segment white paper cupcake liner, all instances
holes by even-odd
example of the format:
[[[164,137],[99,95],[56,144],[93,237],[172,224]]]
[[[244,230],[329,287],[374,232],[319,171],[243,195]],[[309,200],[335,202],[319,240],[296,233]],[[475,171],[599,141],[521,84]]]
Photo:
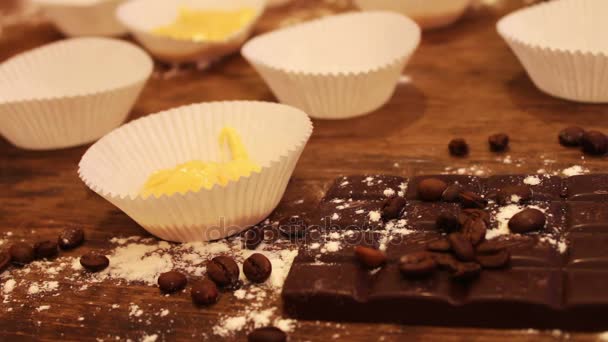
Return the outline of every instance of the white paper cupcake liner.
[[[45,14],[63,34],[71,37],[82,36],[119,36],[127,33],[126,29],[116,18],[115,14],[116,8],[125,0],[33,0],[34,3],[39,4]]]
[[[211,62],[233,52],[237,51],[249,36],[258,20],[264,12],[266,0],[169,0],[131,0],[118,7],[117,16],[119,20],[154,57],[160,60],[171,63],[194,62]],[[154,34],[152,30],[171,23],[177,18],[180,8],[197,9],[219,9],[230,10],[246,8],[253,8],[256,12],[254,18],[245,26],[222,41],[208,41],[200,42],[175,39]]]
[[[355,0],[356,5],[363,10],[382,10],[398,12],[409,17],[415,21],[424,29],[432,29],[447,26],[453,23],[459,19],[470,5],[473,0]]]
[[[608,103],[608,45],[605,38],[605,33],[608,29],[608,21],[605,16],[608,11],[608,1],[600,0],[559,0],[533,6],[515,12],[501,19],[497,25],[498,32],[506,41],[522,64],[535,85],[542,91],[553,96],[574,101],[597,103]]]
[[[135,45],[119,40],[103,38],[73,38],[50,44],[13,57],[0,65],[0,132],[13,144],[24,149],[52,149],[70,147],[94,141],[122,123],[127,116],[153,69],[153,62],[146,53]]]
[[[380,107],[388,101],[393,93],[403,68],[420,42],[420,29],[413,21],[401,15],[390,12],[357,12],[329,17],[271,32],[257,37],[246,43],[242,50],[242,54],[255,68],[281,102],[302,109],[314,118],[329,119],[343,119],[366,114]]]
[[[214,240],[235,234],[265,219],[279,203],[300,155],[312,132],[312,123],[306,114],[294,108],[274,103],[236,101],[204,103],[173,109],[136,120],[117,129],[101,139],[86,152],[79,165],[79,175],[90,188],[122,210],[152,234],[166,240],[183,242]],[[145,198],[138,194],[150,174],[161,169],[171,168],[181,163],[192,160],[217,161],[219,157],[218,134],[224,126],[234,127],[240,134],[251,158],[263,167],[261,171],[242,178],[223,187],[217,185],[211,189],[159,197],[150,196]]]

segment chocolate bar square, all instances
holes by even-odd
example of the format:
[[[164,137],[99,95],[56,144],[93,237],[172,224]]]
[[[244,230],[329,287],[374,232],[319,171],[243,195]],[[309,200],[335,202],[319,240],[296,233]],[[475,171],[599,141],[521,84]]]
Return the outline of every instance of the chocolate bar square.
[[[476,193],[481,194],[483,189],[482,184],[482,180],[478,177],[474,176],[462,175],[427,175],[423,176],[418,176],[410,179],[406,193],[406,199],[411,200],[420,200],[420,197],[418,195],[418,185],[423,179],[432,178],[436,178],[441,180],[450,185],[457,183],[465,190],[471,191]]]
[[[485,184],[485,191],[487,198],[496,200],[497,194],[506,187],[513,186],[529,186],[532,191],[532,201],[547,201],[560,200],[562,191],[562,179],[556,176],[542,175],[498,175],[489,177]]]
[[[381,229],[385,226],[381,217],[383,201],[367,200],[355,200],[333,199],[332,200],[321,203],[314,224],[319,226],[323,229],[357,230],[376,229]]]
[[[457,215],[459,214],[461,210],[460,205],[455,203],[433,202],[407,201],[404,212],[402,215],[403,219],[407,219],[408,226],[414,230],[419,230],[436,231],[436,221],[438,216],[442,214]]]
[[[608,174],[589,174],[587,175],[580,175],[567,178],[564,181],[565,194],[568,200],[577,201],[608,201]]]
[[[592,268],[608,270],[608,234],[578,233],[571,233],[568,237],[569,242],[568,259],[567,268]],[[608,288],[608,283],[606,285]]]
[[[399,176],[383,175],[353,175],[337,178],[326,193],[323,201],[330,201],[334,199],[373,200],[378,200],[394,196],[404,196],[405,189],[407,188],[407,179]]]
[[[601,232],[608,233],[608,202],[601,202],[573,201],[566,204],[567,230],[571,232]]]

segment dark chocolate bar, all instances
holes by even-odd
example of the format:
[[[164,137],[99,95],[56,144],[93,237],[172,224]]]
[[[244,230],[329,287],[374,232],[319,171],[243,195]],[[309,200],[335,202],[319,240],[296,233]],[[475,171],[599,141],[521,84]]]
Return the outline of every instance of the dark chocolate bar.
[[[485,269],[475,278],[467,280],[453,279],[448,272],[437,271],[426,277],[416,278],[404,277],[399,270],[399,258],[404,254],[424,250],[428,243],[442,239],[445,235],[434,226],[439,213],[457,215],[462,209],[455,203],[419,201],[416,184],[425,177],[414,177],[405,188],[405,179],[386,176],[372,176],[387,186],[364,182],[367,176],[350,176],[337,179],[319,206],[322,217],[341,212],[341,221],[303,243],[284,285],[282,294],[285,312],[294,318],[317,320],[372,322],[393,322],[406,324],[497,328],[542,329],[608,330],[608,320],[604,317],[608,309],[608,175],[584,175],[562,179],[558,177],[514,175],[496,176],[485,179],[471,176],[437,175],[448,184],[458,183],[465,189],[490,198],[506,186],[529,185],[532,189],[532,198],[527,204],[498,204],[492,201],[486,209],[491,215],[490,230],[498,235],[491,240],[501,243],[511,254],[510,267],[502,269]],[[546,215],[544,231],[522,234],[500,234],[506,223],[499,217],[506,211],[524,207],[540,208]],[[381,210],[381,204],[389,195],[406,197],[407,201],[403,214],[395,221],[370,224],[370,212]],[[354,248],[358,245],[384,249],[387,263],[381,268],[370,270],[361,265],[354,257]],[[352,208],[337,209],[341,203],[352,203]]]

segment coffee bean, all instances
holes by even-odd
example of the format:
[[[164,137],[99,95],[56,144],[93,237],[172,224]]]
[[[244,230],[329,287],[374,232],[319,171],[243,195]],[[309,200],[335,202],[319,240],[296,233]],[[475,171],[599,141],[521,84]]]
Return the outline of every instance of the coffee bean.
[[[463,209],[459,214],[458,219],[460,223],[462,226],[466,224],[468,220],[475,220],[479,219],[483,220],[486,224],[488,227],[490,223],[490,218],[489,213],[483,210],[479,209],[468,208],[470,209]]]
[[[187,284],[187,277],[183,273],[176,271],[170,271],[161,274],[158,279],[157,282],[160,289],[163,293],[174,293],[181,290],[185,288]]]
[[[220,286],[228,287],[232,286],[236,284],[239,278],[239,268],[233,258],[225,256],[219,256],[214,258],[207,263],[207,274],[211,280]]]
[[[463,234],[457,233],[453,233],[448,235],[448,239],[450,243],[451,248],[455,255],[459,260],[466,261],[470,261],[474,260],[475,255],[472,243]]]
[[[445,182],[439,179],[435,178],[425,178],[419,182],[417,189],[418,195],[421,200],[428,201],[438,201],[442,199],[442,195],[448,186]]]
[[[433,253],[433,257],[437,264],[440,268],[446,269],[451,272],[456,272],[458,266],[456,266],[460,263],[452,254],[444,253]]]
[[[485,237],[487,231],[487,227],[486,223],[483,219],[479,218],[477,219],[468,220],[462,228],[461,232],[464,237],[468,239],[471,243],[471,244],[476,245],[483,241]]]
[[[10,266],[11,260],[11,256],[9,252],[5,250],[4,250],[0,252],[0,274],[1,274]]]
[[[245,247],[248,249],[253,250],[257,248],[261,243],[263,241],[264,235],[264,229],[263,227],[255,226],[246,231],[243,238]]]
[[[457,263],[455,270],[451,272],[451,276],[455,279],[460,280],[468,280],[478,276],[481,271],[481,266],[474,262],[467,262],[463,263]]]
[[[219,297],[219,292],[217,287],[215,283],[208,279],[204,279],[193,284],[191,291],[191,297],[193,302],[198,305],[209,305],[213,304],[217,302]]]
[[[248,338],[248,342],[284,342],[287,340],[287,336],[281,329],[274,327],[271,326],[267,327],[258,328],[249,333]]]
[[[61,232],[58,238],[58,244],[61,249],[66,250],[75,248],[81,245],[84,241],[84,231],[81,229],[70,228]]]
[[[386,261],[386,255],[381,251],[376,249],[363,246],[356,246],[354,252],[355,256],[360,263],[364,266],[368,268],[373,269],[382,266]]]
[[[272,266],[270,262],[267,257],[259,253],[255,253],[246,259],[243,264],[243,271],[246,277],[251,281],[255,283],[262,283],[268,279],[271,274],[272,270]]]
[[[498,191],[496,200],[498,204],[503,205],[514,203],[526,203],[531,200],[533,195],[531,187],[527,185],[511,185],[503,188]]]
[[[406,204],[406,200],[404,198],[397,196],[389,198],[384,202],[382,209],[382,217],[385,222],[390,220],[399,218],[402,211]]]
[[[425,252],[415,252],[404,255],[400,259],[399,268],[402,274],[409,277],[425,276],[430,274],[437,268],[437,264],[431,253]]]
[[[571,147],[580,146],[583,136],[585,132],[581,127],[574,126],[570,126],[560,131],[558,136],[560,144],[567,147]]]
[[[429,243],[426,245],[427,250],[435,252],[449,252],[451,249],[451,245],[448,239],[444,238],[440,238]]]
[[[442,195],[442,200],[446,202],[458,202],[459,200],[459,193],[465,190],[458,184],[453,184],[448,186]]]
[[[307,220],[301,217],[297,216],[290,216],[292,217],[287,217],[280,220],[278,228],[282,235],[292,238],[298,237],[302,237],[307,230],[309,225]]]
[[[80,264],[87,270],[91,272],[98,272],[105,269],[109,266],[109,260],[106,256],[98,254],[94,252],[90,252],[80,257]]]
[[[476,254],[476,260],[482,267],[487,268],[501,268],[507,266],[510,260],[511,256],[508,251],[504,249],[494,253],[484,254]]]
[[[23,266],[32,262],[35,258],[34,250],[32,246],[26,243],[19,242],[12,245],[9,249],[10,254],[12,263],[17,266]]]
[[[507,244],[503,241],[494,239],[495,240],[488,240],[484,241],[478,245],[476,247],[476,251],[475,249],[476,254],[494,254],[501,251],[506,249],[507,248]]]
[[[512,216],[508,223],[508,226],[511,231],[515,233],[524,233],[532,231],[542,230],[544,227],[546,222],[546,218],[543,212],[537,209],[527,208]]]
[[[436,226],[438,229],[448,233],[454,232],[460,230],[461,226],[458,217],[452,214],[446,213],[440,213],[436,220]]]
[[[459,194],[459,200],[461,204],[464,208],[475,208],[482,209],[486,207],[488,203],[488,201],[480,195],[470,191],[464,191]]]
[[[503,133],[499,133],[497,134],[491,135],[488,139],[491,151],[496,152],[502,152],[506,150],[508,146],[509,142],[509,136]]]
[[[469,154],[469,147],[465,140],[460,138],[457,139],[455,139],[451,140],[448,146],[449,151],[452,156],[463,157]]]
[[[606,154],[608,151],[608,139],[603,133],[596,131],[588,131],[584,133],[581,141],[583,152],[587,154],[592,155],[600,156]]]
[[[58,247],[57,243],[53,241],[48,240],[46,241],[37,242],[34,246],[35,255],[36,259],[52,259],[58,255]]]

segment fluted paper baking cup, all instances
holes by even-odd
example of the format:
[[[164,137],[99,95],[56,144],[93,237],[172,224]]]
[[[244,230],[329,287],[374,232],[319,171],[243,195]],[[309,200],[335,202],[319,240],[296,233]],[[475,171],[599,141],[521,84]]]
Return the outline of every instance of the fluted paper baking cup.
[[[245,44],[242,49],[242,54],[255,68],[281,102],[301,109],[314,118],[329,119],[344,119],[369,113],[380,107],[389,100],[393,93],[403,68],[420,42],[420,30],[416,23],[402,15],[391,12],[355,12],[321,19],[293,26],[256,37]]]
[[[191,62],[210,62],[229,54],[237,51],[250,35],[255,25],[265,9],[266,0],[170,0],[131,0],[118,7],[117,16],[119,20],[152,55],[157,59],[172,63]],[[205,10],[211,9],[218,10],[232,10],[246,8],[253,8],[256,12],[254,18],[246,25],[223,40],[213,41],[198,41],[172,38],[152,33],[155,28],[170,24],[176,19],[181,8]]]
[[[70,147],[94,141],[122,123],[126,118],[152,71],[153,65],[151,58],[140,48],[132,44],[119,40],[104,38],[73,38],[49,44],[13,57],[0,65],[0,133],[13,144],[24,149],[50,149]]]
[[[133,121],[113,131],[94,144],[84,155],[79,165],[79,176],[89,187],[119,208],[152,234],[166,240],[183,242],[214,240],[235,234],[265,219],[279,203],[299,157],[312,132],[312,123],[305,113],[292,107],[274,103],[236,101],[203,103],[173,109]],[[181,163],[192,160],[219,161],[218,134],[225,125],[235,128],[241,136],[251,158],[261,166],[261,172],[252,174],[222,186],[170,195],[142,197],[139,193],[150,174],[161,169],[172,168]]]
[[[62,33],[70,37],[81,36],[119,36],[127,33],[126,28],[116,19],[115,14],[116,8],[125,0],[33,0],[33,2],[39,5],[45,14]]]
[[[424,29],[432,29],[446,26],[452,24],[460,18],[471,4],[472,0],[355,0],[356,5],[363,10],[384,10],[397,12],[407,16],[415,21]]]
[[[553,96],[574,101],[597,103],[608,103],[608,42],[605,37],[605,33],[608,29],[608,21],[605,16],[608,11],[608,1],[600,0],[558,0],[529,7],[512,13],[501,19],[497,25],[498,32],[506,41],[520,61],[535,85],[542,91]]]

